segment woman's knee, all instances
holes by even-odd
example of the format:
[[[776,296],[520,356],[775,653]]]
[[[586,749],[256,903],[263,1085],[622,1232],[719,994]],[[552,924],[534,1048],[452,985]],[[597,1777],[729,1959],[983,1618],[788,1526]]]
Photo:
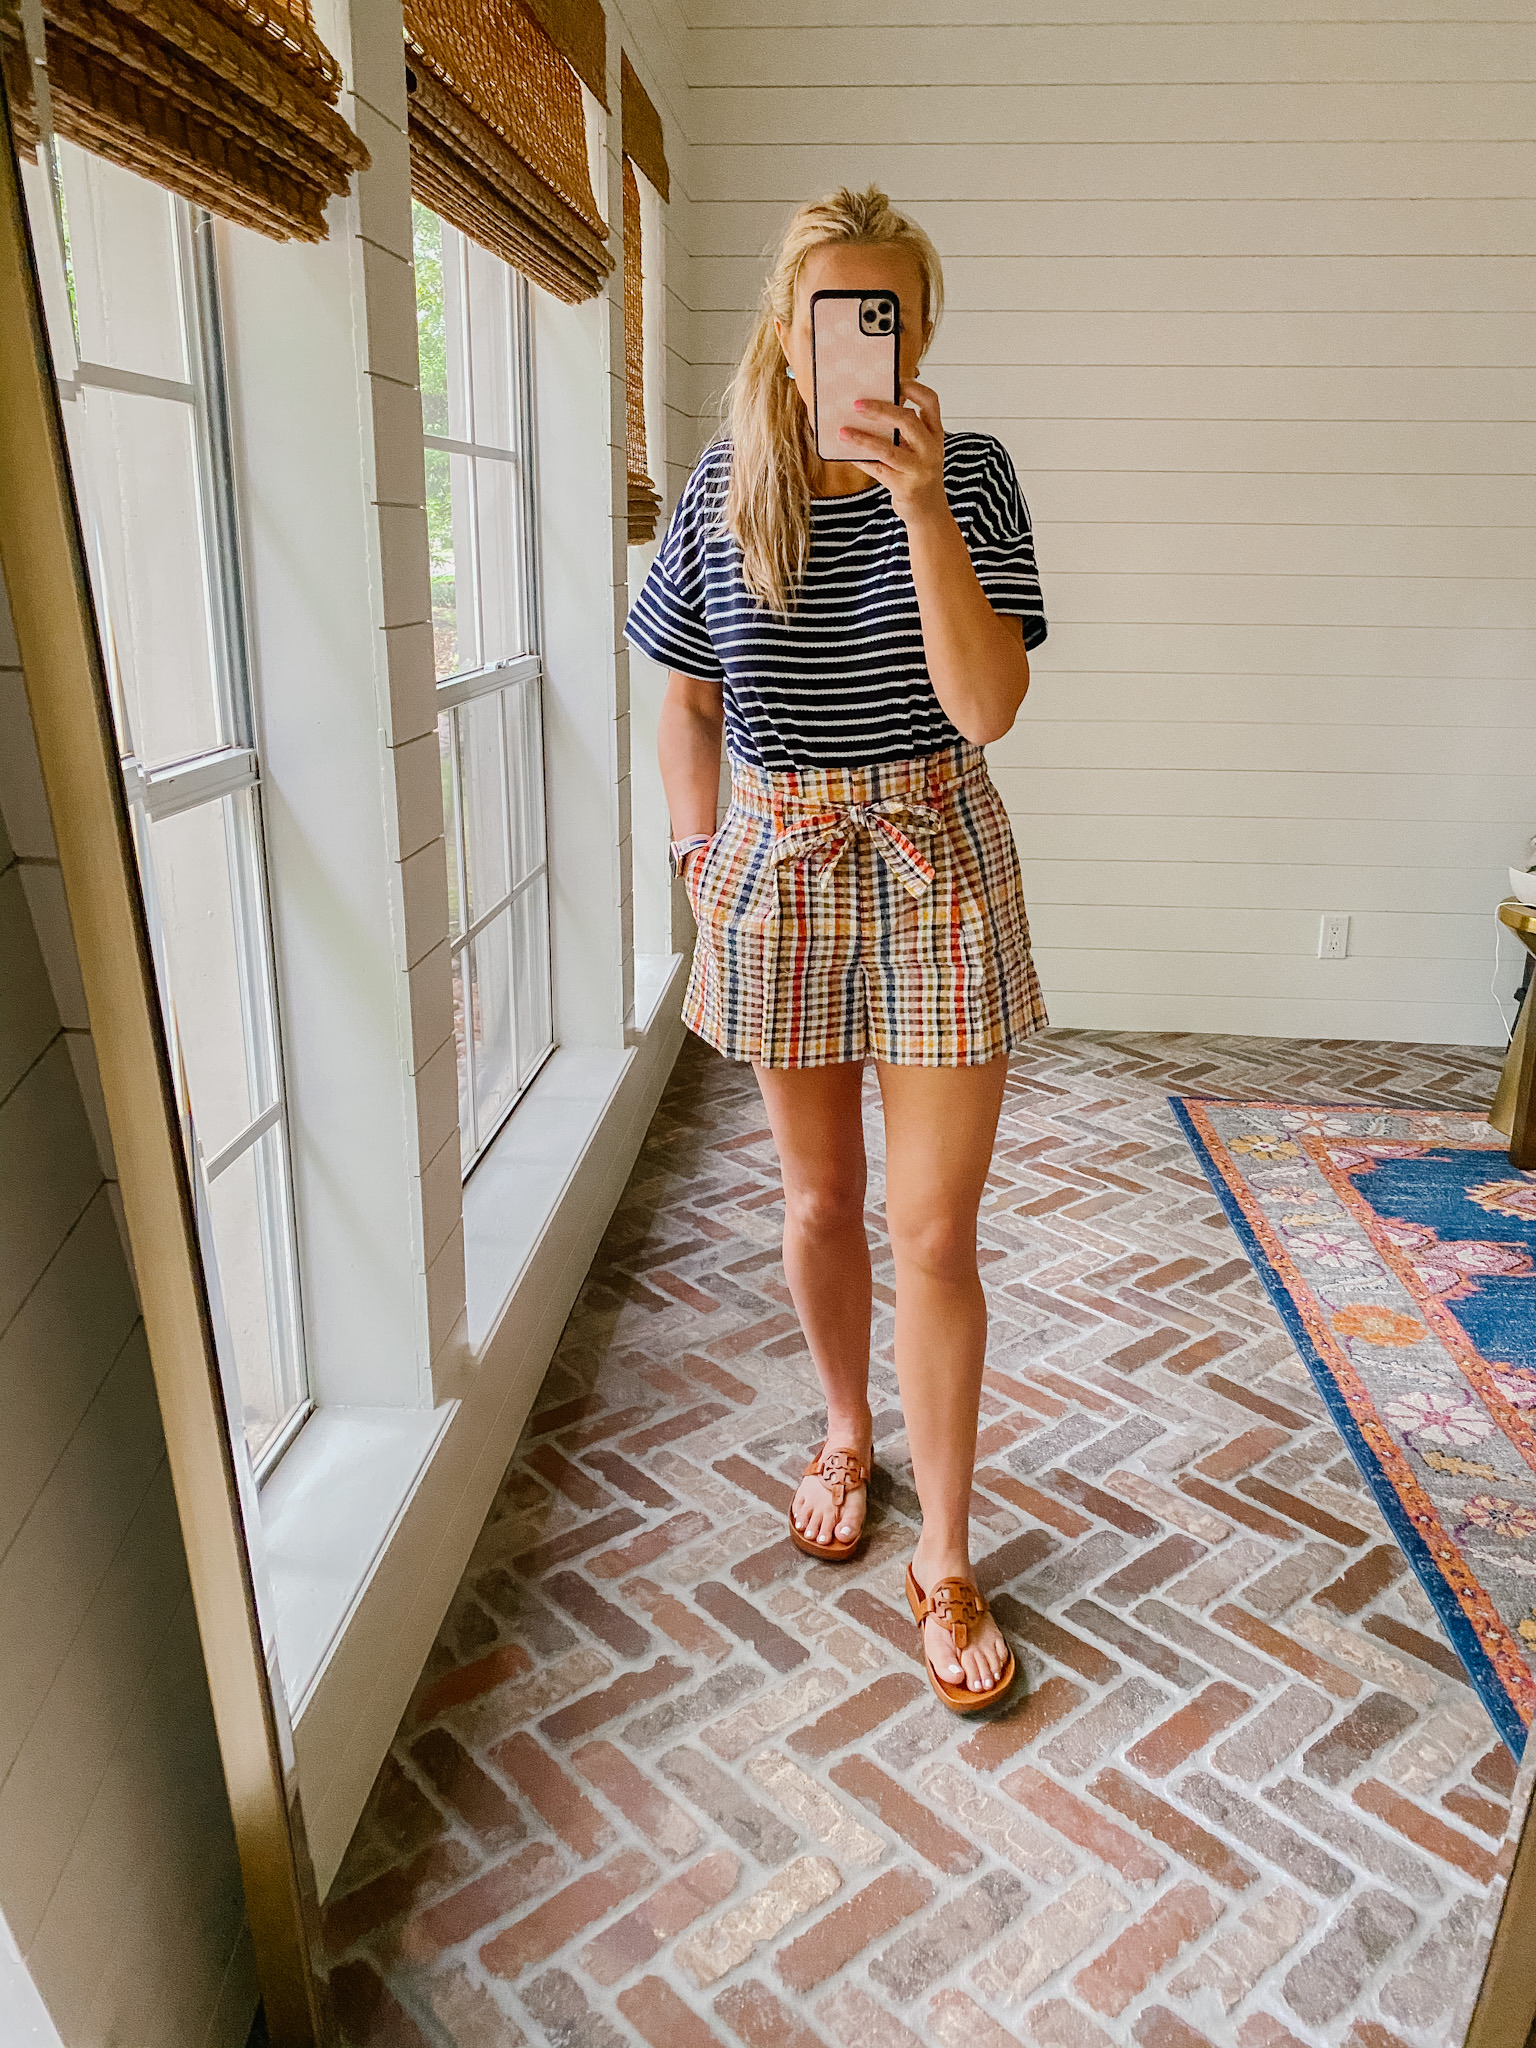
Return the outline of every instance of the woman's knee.
[[[954,1283],[973,1281],[977,1272],[976,1219],[974,1213],[959,1214],[904,1205],[898,1211],[888,1208],[887,1225],[897,1268],[922,1272],[937,1280]]]
[[[834,1237],[864,1225],[865,1175],[832,1170],[825,1173],[785,1180],[786,1224],[813,1239]]]

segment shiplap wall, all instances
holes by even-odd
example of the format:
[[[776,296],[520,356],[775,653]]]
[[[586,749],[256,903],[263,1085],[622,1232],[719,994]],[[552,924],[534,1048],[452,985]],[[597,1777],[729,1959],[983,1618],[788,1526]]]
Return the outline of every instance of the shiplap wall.
[[[1347,20],[1319,0],[1078,0],[1070,18],[1023,23],[1014,0],[687,0],[694,403],[705,435],[778,230],[792,205],[837,183],[880,182],[931,231],[945,258],[951,309],[927,367],[952,425],[996,431],[1013,451],[1035,519],[1051,628],[1019,726],[990,752],[1025,864],[1038,955],[1054,1022],[1078,1025],[1494,1043],[1491,911],[1536,826],[1536,513],[1530,395],[1536,297],[1534,30],[1522,0],[1350,0]],[[1352,916],[1350,958],[1316,958],[1322,911]]]

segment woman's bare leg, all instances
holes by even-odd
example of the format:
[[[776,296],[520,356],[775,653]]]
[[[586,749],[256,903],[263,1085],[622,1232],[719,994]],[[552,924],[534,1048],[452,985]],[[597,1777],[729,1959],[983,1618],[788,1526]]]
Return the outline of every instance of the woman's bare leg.
[[[853,1062],[808,1069],[755,1068],[782,1167],[785,1199],[783,1258],[787,1283],[828,1404],[828,1443],[853,1449],[867,1464],[872,1450],[868,1381],[872,1296],[870,1256],[863,1214],[867,1174],[862,1117],[863,1065]],[[829,1489],[815,1477],[802,1480],[792,1510],[797,1525],[811,1541],[845,1541],[862,1527],[866,1505],[865,1489],[850,1490],[839,1518]]]
[[[987,1321],[976,1256],[976,1219],[992,1154],[1006,1075],[1005,1058],[980,1066],[936,1069],[879,1064],[886,1123],[886,1207],[896,1273],[896,1362],[915,1482],[924,1515],[913,1571],[924,1592],[946,1576],[975,1583],[969,1553],[969,1514]],[[990,1617],[956,1664],[952,1638],[931,1620],[925,1630],[928,1654],[942,1676],[981,1691],[996,1683],[1006,1663],[1006,1644]]]

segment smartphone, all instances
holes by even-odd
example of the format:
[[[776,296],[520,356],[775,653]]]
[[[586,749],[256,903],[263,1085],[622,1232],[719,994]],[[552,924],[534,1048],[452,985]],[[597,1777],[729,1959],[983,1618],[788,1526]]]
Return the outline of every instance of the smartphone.
[[[850,460],[848,447],[839,441],[839,430],[844,424],[889,434],[893,445],[899,443],[899,431],[878,428],[853,410],[857,398],[900,403],[900,301],[893,291],[826,290],[813,293],[810,309],[813,355],[813,397],[817,453],[825,461]]]

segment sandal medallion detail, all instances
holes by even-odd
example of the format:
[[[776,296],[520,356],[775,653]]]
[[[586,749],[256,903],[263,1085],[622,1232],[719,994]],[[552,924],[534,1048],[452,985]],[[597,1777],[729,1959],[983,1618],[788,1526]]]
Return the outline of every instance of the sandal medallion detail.
[[[993,1705],[1007,1695],[1016,1677],[1016,1664],[1011,1647],[1007,1648],[1006,1662],[997,1683],[983,1691],[971,1691],[967,1684],[953,1685],[939,1674],[927,1653],[926,1640],[921,1634],[925,1622],[931,1618],[950,1634],[957,1654],[965,1648],[990,1610],[977,1588],[956,1576],[940,1580],[925,1594],[917,1583],[910,1564],[906,1568],[906,1595],[923,1644],[924,1662],[931,1687],[941,1702],[956,1713],[969,1714]]]
[[[849,1492],[868,1487],[870,1469],[853,1450],[825,1445],[807,1466],[803,1477],[816,1476],[829,1489],[838,1518],[842,1512]],[[823,1544],[808,1539],[794,1524],[792,1504],[788,1519],[790,1539],[800,1551],[824,1561],[840,1562],[851,1558],[863,1544],[868,1518],[852,1538]]]

